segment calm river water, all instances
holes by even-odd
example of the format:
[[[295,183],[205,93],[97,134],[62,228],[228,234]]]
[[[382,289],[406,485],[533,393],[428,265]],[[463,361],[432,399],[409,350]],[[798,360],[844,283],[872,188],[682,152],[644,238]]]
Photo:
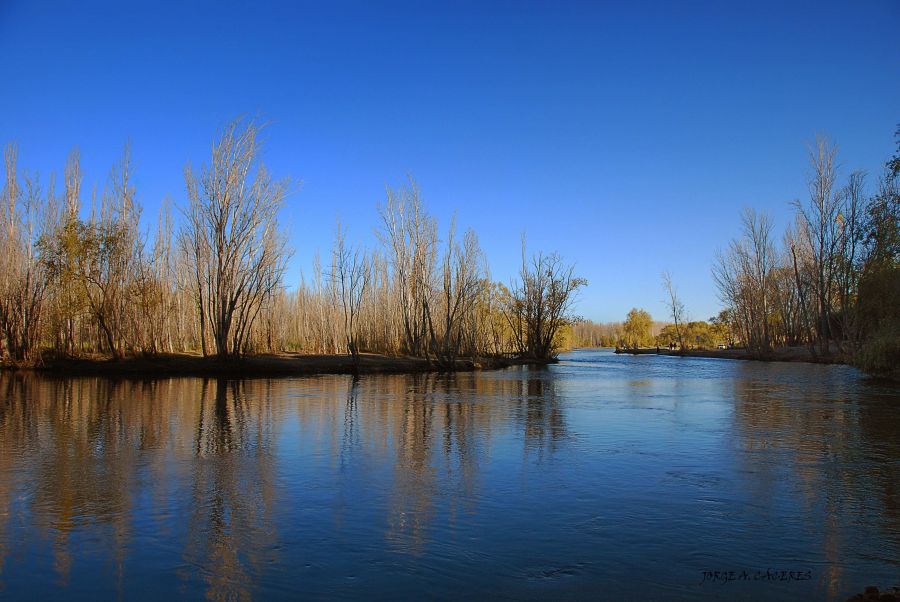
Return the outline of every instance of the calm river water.
[[[144,381],[0,375],[0,597],[16,599],[260,599],[308,597],[390,599],[432,598],[678,600],[843,599],[867,586],[900,584],[900,388],[868,381],[849,367],[661,357],[620,357],[604,351],[576,351],[554,366],[450,375],[332,376],[234,381],[190,379]]]

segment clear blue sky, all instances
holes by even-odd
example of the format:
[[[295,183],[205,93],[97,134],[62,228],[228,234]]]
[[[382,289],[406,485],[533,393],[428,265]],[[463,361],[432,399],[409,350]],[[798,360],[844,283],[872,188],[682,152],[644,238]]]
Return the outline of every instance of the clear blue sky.
[[[893,134],[900,119],[900,5],[897,1],[752,3],[350,2],[292,3],[267,7],[261,2],[0,2],[0,142],[18,141],[22,168],[61,173],[69,149],[80,147],[87,183],[102,185],[126,141],[131,140],[140,200],[152,221],[164,194],[184,201],[183,166],[206,161],[214,132],[236,115],[257,115],[268,121],[266,161],[277,176],[292,176],[304,182],[284,213],[296,254],[288,279],[295,282],[317,249],[328,253],[338,213],[353,237],[371,245],[385,185],[400,185],[408,172],[415,176],[432,211],[446,224],[455,211],[460,225],[476,228],[497,279],[507,280],[516,269],[521,231],[526,231],[531,249],[558,250],[590,281],[577,310],[595,321],[620,320],[631,306],[645,306],[657,319],[665,316],[659,272],[670,269],[693,318],[706,318],[719,308],[709,270],[716,250],[737,233],[738,213],[746,203],[773,214],[779,230],[790,220],[789,200],[806,195],[806,144],[819,132],[828,132],[840,145],[845,171],[862,167],[875,175],[894,149]]]

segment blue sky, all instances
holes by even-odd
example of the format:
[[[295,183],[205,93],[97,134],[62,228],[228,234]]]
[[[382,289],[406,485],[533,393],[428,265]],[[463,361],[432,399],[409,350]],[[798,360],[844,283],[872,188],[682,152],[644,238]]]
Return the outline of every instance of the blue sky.
[[[0,98],[0,142],[19,143],[20,166],[39,173],[61,172],[69,149],[80,148],[87,189],[103,185],[125,142],[131,140],[139,196],[147,219],[154,220],[163,195],[184,202],[183,165],[206,162],[215,132],[236,115],[258,116],[268,123],[265,161],[274,173],[303,181],[283,213],[295,252],[287,281],[295,283],[316,252],[328,253],[338,214],[353,238],[372,246],[385,185],[395,186],[414,175],[432,212],[446,225],[452,215],[478,232],[496,279],[507,280],[515,271],[523,230],[532,250],[560,251],[590,283],[576,310],[599,321],[620,320],[633,305],[664,318],[660,272],[670,270],[692,317],[706,319],[719,308],[710,270],[716,250],[737,234],[740,208],[748,204],[772,214],[780,232],[790,219],[789,200],[806,196],[806,145],[821,131],[839,142],[844,173],[860,168],[875,176],[894,149],[893,134],[900,120],[900,8],[896,1],[769,3],[338,2],[265,4],[246,2],[0,2],[0,52],[4,65]]]

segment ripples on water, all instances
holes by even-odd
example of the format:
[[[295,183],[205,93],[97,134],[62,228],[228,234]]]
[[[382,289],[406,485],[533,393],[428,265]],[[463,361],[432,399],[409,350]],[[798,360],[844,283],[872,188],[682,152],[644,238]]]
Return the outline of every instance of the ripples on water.
[[[235,381],[190,379],[136,381],[0,375],[0,596],[14,598],[188,598],[233,599],[311,596],[335,598],[456,598],[467,596],[520,599],[843,599],[868,584],[893,585],[900,580],[900,388],[866,381],[849,367],[656,357],[619,357],[607,352],[579,351],[552,367],[450,375],[344,376]],[[810,571],[809,582],[747,581],[702,584],[704,571],[768,570]]]

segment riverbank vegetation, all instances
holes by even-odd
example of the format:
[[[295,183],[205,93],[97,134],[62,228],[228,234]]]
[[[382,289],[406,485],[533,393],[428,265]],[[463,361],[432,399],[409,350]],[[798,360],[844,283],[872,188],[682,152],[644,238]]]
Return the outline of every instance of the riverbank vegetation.
[[[900,257],[900,152],[887,162],[873,193],[867,193],[867,174],[857,171],[839,180],[837,146],[825,138],[817,139],[810,152],[809,199],[793,201],[794,219],[779,240],[769,215],[746,207],[740,216],[741,234],[719,253],[712,272],[724,309],[708,321],[687,321],[685,308],[668,273],[661,278],[671,322],[657,329],[647,311],[632,308],[624,323],[600,325],[584,322],[574,325],[576,344],[599,344],[633,350],[657,348],[686,352],[713,349],[742,351],[722,353],[722,357],[849,362],[876,376],[900,378]],[[900,149],[900,129],[897,134]]]
[[[741,234],[719,253],[712,272],[724,309],[707,321],[690,321],[670,275],[664,272],[661,280],[669,313],[667,323],[654,322],[647,311],[634,307],[622,323],[597,324],[585,319],[572,326],[573,345],[615,347],[634,351],[664,349],[684,353],[715,351],[722,357],[799,360],[822,362],[847,361],[874,375],[900,379],[900,226],[900,129],[898,133],[898,154],[889,160],[871,193],[867,174],[857,170],[840,181],[837,146],[825,138],[817,139],[810,151],[809,199],[793,201],[794,219],[779,240],[770,216],[747,207],[740,216]]]
[[[261,161],[260,127],[252,122],[234,121],[219,134],[207,166],[185,169],[186,200],[177,204],[165,199],[154,227],[145,230],[128,148],[112,171],[105,189],[91,193],[89,208],[84,209],[83,179],[77,150],[68,155],[60,194],[53,175],[47,184],[18,168],[17,146],[10,144],[5,151],[5,178],[0,201],[0,327],[2,356],[7,363],[30,364],[54,358],[146,356],[188,352],[227,360],[263,353],[347,354],[359,366],[363,352],[423,359],[430,366],[453,369],[461,358],[511,356],[542,361],[555,357],[570,318],[572,304],[585,281],[575,275],[573,266],[554,253],[527,254],[523,237],[520,273],[509,283],[495,282],[475,231],[458,232],[454,221],[442,228],[428,210],[415,181],[388,193],[378,209],[380,246],[369,250],[354,242],[339,223],[332,252],[323,261],[316,256],[314,272],[292,288],[285,286],[290,237],[278,221],[279,212],[296,187],[289,179],[275,179]]]
[[[755,356],[766,357],[779,347],[805,346],[813,359],[829,361],[837,355],[878,376],[900,376],[900,240],[900,154],[887,162],[873,193],[867,194],[867,175],[857,170],[840,180],[837,146],[825,138],[818,138],[810,151],[809,198],[793,201],[794,221],[778,240],[768,215],[746,208],[741,216],[741,236],[719,255],[713,273],[725,311],[726,323],[734,337]]]
[[[261,354],[348,355],[355,366],[379,356],[421,358],[429,366],[455,370],[463,359],[512,356],[546,362],[564,346],[655,347],[682,351],[739,346],[749,357],[774,358],[782,348],[804,348],[813,361],[847,360],[874,374],[896,377],[900,360],[900,153],[889,161],[872,194],[864,172],[839,177],[837,147],[825,138],[818,139],[810,151],[809,199],[793,201],[794,219],[779,240],[770,217],[747,207],[740,216],[741,232],[718,257],[712,271],[724,310],[708,321],[691,320],[668,272],[662,275],[669,322],[655,322],[646,310],[632,308],[624,322],[601,324],[572,318],[572,304],[586,282],[575,275],[573,266],[555,253],[527,253],[523,237],[519,274],[509,283],[495,281],[474,230],[459,233],[454,221],[442,228],[429,212],[415,181],[388,191],[378,208],[378,246],[364,249],[338,222],[333,248],[297,286],[288,286],[289,236],[277,218],[295,186],[290,179],[275,179],[261,161],[260,128],[252,122],[234,121],[219,133],[207,165],[186,168],[184,202],[164,201],[155,224],[147,229],[136,190],[130,152],[127,147],[100,193],[95,186],[85,209],[79,153],[73,150],[64,169],[61,193],[53,175],[45,186],[38,177],[19,170],[16,145],[5,149],[5,178],[0,199],[0,353],[5,362],[19,365],[86,357],[153,357],[179,355],[228,359]]]

